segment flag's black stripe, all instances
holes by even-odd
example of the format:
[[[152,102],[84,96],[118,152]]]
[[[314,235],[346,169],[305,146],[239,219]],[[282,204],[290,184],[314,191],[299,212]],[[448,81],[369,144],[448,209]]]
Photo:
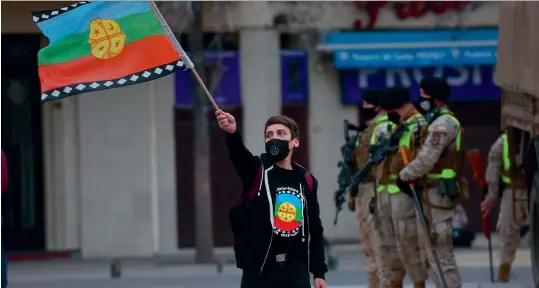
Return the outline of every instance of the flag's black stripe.
[[[171,74],[177,70],[186,68],[185,64],[181,61],[175,61],[173,62],[158,66],[121,77],[121,78],[98,81],[76,83],[47,91],[41,94],[41,101],[43,103],[68,97],[83,93],[115,88],[127,86],[145,82],[157,79]]]
[[[40,23],[58,16],[78,8],[87,4],[91,3],[93,1],[81,1],[67,6],[56,9],[32,12],[32,16],[35,23]]]

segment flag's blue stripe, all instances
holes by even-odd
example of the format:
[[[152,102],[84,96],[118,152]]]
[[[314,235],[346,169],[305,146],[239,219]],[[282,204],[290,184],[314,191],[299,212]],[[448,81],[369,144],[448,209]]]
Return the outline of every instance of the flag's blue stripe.
[[[89,25],[92,20],[97,18],[108,19],[118,19],[125,16],[145,12],[150,10],[149,4],[146,2],[127,2],[111,1],[101,2],[93,2],[77,8],[45,21],[37,23],[38,27],[42,30],[43,34],[48,38],[51,44],[56,41],[69,35],[81,33],[89,30]]]

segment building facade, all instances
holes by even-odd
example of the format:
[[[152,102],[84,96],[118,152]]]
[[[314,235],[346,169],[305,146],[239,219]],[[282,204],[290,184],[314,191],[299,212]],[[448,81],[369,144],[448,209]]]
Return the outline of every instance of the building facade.
[[[174,255],[184,247],[192,247],[193,225],[192,155],[192,125],[189,106],[178,106],[178,98],[184,87],[179,87],[176,76],[169,76],[152,82],[82,95],[40,105],[35,53],[47,44],[29,15],[30,11],[54,9],[74,2],[2,2],[2,43],[11,49],[2,52],[2,61],[14,69],[2,75],[2,101],[2,129],[11,134],[2,133],[2,146],[8,156],[8,163],[23,171],[14,181],[13,196],[3,196],[2,210],[10,213],[7,218],[13,237],[10,250],[76,250],[86,257]],[[389,79],[392,73],[414,78],[413,72],[364,71],[361,63],[346,67],[348,71],[341,71],[338,58],[345,43],[327,42],[339,31],[357,28],[380,30],[419,29],[423,30],[486,27],[495,27],[497,22],[497,3],[483,2],[456,12],[457,8],[424,6],[402,7],[389,3],[374,8],[371,1],[361,5],[352,2],[255,2],[204,3],[204,30],[210,32],[231,32],[237,35],[241,102],[230,105],[224,103],[222,108],[237,115],[246,145],[255,153],[263,152],[263,124],[268,117],[282,113],[296,118],[302,127],[299,161],[304,163],[318,179],[322,218],[328,238],[336,240],[355,240],[357,234],[353,214],[343,212],[338,227],[332,224],[335,211],[332,195],[337,188],[338,163],[342,143],[342,120],[358,120],[358,95],[363,88],[378,85],[368,79]],[[230,245],[231,238],[226,219],[228,209],[239,189],[229,168],[223,139],[216,127],[212,127],[212,186],[215,242],[220,246]],[[283,52],[286,48],[307,53],[305,69],[308,97],[298,102],[283,100]],[[188,15],[189,7],[160,1],[160,8],[174,31],[179,34],[189,31]],[[368,82],[352,84],[343,84],[343,79],[363,77]],[[14,131],[31,128],[30,136],[16,135]],[[382,69],[421,67],[417,65],[393,67],[386,66]],[[469,69],[467,81],[473,81],[474,69]],[[9,128],[23,118],[29,123]],[[353,96],[351,101],[344,101],[346,92]],[[479,124],[478,129],[484,129],[487,123]],[[285,46],[282,34],[288,34]],[[25,185],[29,180],[36,185]],[[29,171],[27,166],[38,167]]]

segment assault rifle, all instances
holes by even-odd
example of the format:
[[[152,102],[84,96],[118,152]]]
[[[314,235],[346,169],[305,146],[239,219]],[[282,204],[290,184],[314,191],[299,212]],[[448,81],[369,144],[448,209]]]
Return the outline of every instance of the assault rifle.
[[[410,123],[400,123],[390,137],[382,137],[380,141],[376,144],[371,146],[370,151],[370,156],[368,160],[356,173],[353,177],[353,180],[351,184],[355,186],[359,183],[370,173],[373,166],[381,162],[389,156],[389,155],[397,152],[399,140],[403,133],[407,131]],[[389,132],[391,129],[391,123],[388,128]]]
[[[334,195],[334,200],[336,207],[336,216],[334,222],[336,226],[338,215],[342,209],[343,205],[346,201],[347,188],[351,185],[353,175],[356,169],[355,166],[354,151],[356,148],[357,141],[361,133],[366,129],[366,125],[357,126],[348,122],[348,120],[344,120],[344,124],[343,126],[345,143],[341,148],[342,160],[337,163],[340,170],[338,177],[339,188]],[[352,188],[351,195],[357,194],[357,184]],[[355,130],[355,135],[351,136],[350,132]]]

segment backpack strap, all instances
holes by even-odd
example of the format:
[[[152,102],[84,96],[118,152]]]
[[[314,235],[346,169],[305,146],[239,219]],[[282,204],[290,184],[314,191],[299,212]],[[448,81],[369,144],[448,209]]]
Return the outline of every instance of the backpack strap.
[[[244,193],[243,188],[240,193],[240,194],[237,199],[237,203],[250,202],[254,199],[262,184],[263,178],[264,167],[263,166],[262,160],[261,160],[257,175],[254,180],[250,188],[247,192],[248,193]]]
[[[293,164],[305,170],[305,175],[304,173],[305,180],[308,186],[309,192],[312,192],[314,188],[314,179],[312,175],[301,165],[296,162],[293,162]]]
[[[307,171],[306,171],[304,175],[306,181],[308,186],[309,192],[312,192],[314,188],[314,180],[312,175]]]

